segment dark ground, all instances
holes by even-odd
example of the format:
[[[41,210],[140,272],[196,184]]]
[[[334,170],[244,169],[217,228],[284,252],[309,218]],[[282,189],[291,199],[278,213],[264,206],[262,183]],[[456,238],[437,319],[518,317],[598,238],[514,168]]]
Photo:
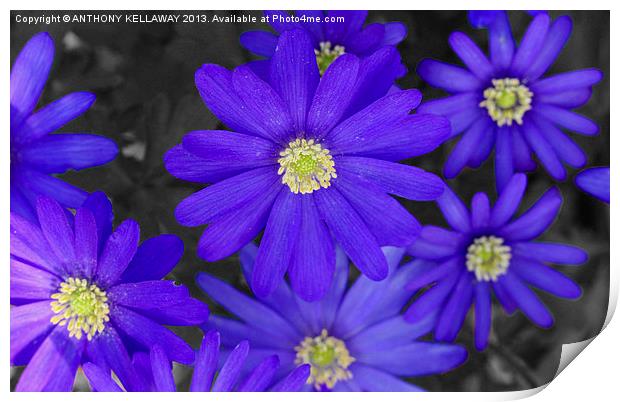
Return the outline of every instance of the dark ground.
[[[28,25],[15,23],[15,15],[34,16],[51,13],[12,11],[11,16],[11,61],[34,32],[49,31],[56,43],[55,63],[41,101],[45,104],[70,92],[87,89],[96,93],[97,101],[87,113],[61,130],[65,132],[88,132],[101,134],[116,140],[122,150],[115,161],[102,167],[64,175],[64,179],[89,191],[103,190],[111,197],[118,222],[132,217],[140,223],[143,240],[161,233],[175,233],[183,239],[186,247],[184,258],[171,275],[174,279],[190,287],[193,294],[210,304],[214,313],[222,312],[195,287],[193,279],[198,270],[208,271],[247,289],[240,279],[239,263],[236,255],[218,263],[208,263],[196,258],[195,248],[202,228],[185,228],[175,222],[172,211],[180,200],[201,187],[172,178],[163,168],[161,156],[190,130],[215,129],[220,124],[203,104],[194,86],[194,72],[203,63],[216,63],[231,68],[250,60],[252,56],[238,45],[238,37],[241,32],[258,27],[247,24],[74,24]],[[582,266],[561,268],[584,288],[584,296],[578,301],[560,300],[542,293],[542,298],[554,313],[556,323],[552,330],[542,330],[532,325],[519,312],[510,318],[496,308],[490,347],[483,353],[471,351],[468,363],[446,375],[417,378],[412,381],[431,391],[501,391],[531,388],[553,379],[559,361],[562,344],[575,342],[598,334],[606,316],[609,286],[609,207],[576,190],[572,181],[575,171],[570,171],[569,180],[558,184],[565,200],[560,217],[543,239],[579,245],[589,252],[590,260]],[[601,135],[593,138],[573,136],[588,154],[591,166],[609,165],[609,12],[551,12],[553,17],[566,13],[573,17],[575,31],[550,73],[597,66],[606,77],[594,90],[592,100],[579,111],[598,122],[601,127]],[[455,30],[467,32],[486,50],[486,31],[473,29],[468,25],[465,11],[370,12],[368,22],[403,21],[409,28],[408,38],[398,47],[410,73],[398,83],[404,88],[419,88],[427,99],[442,97],[441,91],[427,87],[415,74],[415,66],[425,56],[459,64],[447,43],[448,35]],[[468,170],[449,183],[467,202],[476,191],[494,192],[492,162],[475,171]],[[444,224],[434,204],[404,201],[422,223]],[[526,205],[530,205],[553,183],[545,173],[530,174]],[[411,162],[438,174],[451,146],[451,142],[431,154]],[[516,38],[520,38],[531,18],[524,12],[512,12],[511,19]],[[196,329],[178,329],[179,333],[196,347],[202,334]],[[180,366],[177,375],[183,390],[188,386],[190,370]],[[470,320],[457,341],[472,345]],[[75,389],[86,389],[82,379],[77,381]],[[15,384],[19,371],[12,372],[11,384]],[[202,12],[210,17],[214,12]],[[223,16],[230,12],[218,11]]]

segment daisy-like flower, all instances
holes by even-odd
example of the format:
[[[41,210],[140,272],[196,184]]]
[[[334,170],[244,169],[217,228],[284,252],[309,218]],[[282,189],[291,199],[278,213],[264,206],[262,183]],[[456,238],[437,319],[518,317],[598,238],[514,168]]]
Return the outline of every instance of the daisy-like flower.
[[[495,168],[498,187],[500,191],[514,173],[532,170],[536,166],[531,156],[532,151],[550,175],[558,181],[567,178],[564,163],[577,168],[585,166],[587,157],[577,144],[562,132],[561,128],[587,136],[597,135],[598,126],[587,118],[570,110],[587,103],[592,91],[592,86],[602,79],[601,71],[593,68],[558,74],[547,78],[541,78],[559,54],[571,34],[572,22],[568,16],[559,17],[553,23],[545,12],[537,14],[529,26],[518,48],[515,46],[506,12],[492,12],[476,16],[475,21],[489,29],[490,60],[468,36],[460,32],[453,33],[449,39],[451,47],[463,62],[467,69],[429,59],[422,61],[418,67],[418,74],[431,85],[449,92],[452,96],[420,105],[419,111],[444,115],[450,119],[452,127],[452,137],[464,133],[444,165],[444,175],[452,179],[466,166],[479,167],[495,146]]]
[[[39,197],[36,206],[40,228],[15,213],[11,217],[11,329],[11,366],[27,365],[16,387],[16,391],[71,391],[78,366],[89,361],[114,372],[128,390],[142,389],[131,366],[130,355],[134,350],[147,350],[155,344],[162,345],[169,359],[186,364],[193,363],[194,353],[190,346],[163,325],[186,326],[202,324],[208,317],[208,306],[190,297],[187,287],[161,278],[170,272],[183,255],[183,243],[174,235],[162,235],[145,241],[139,246],[139,225],[131,220],[124,221],[112,232],[113,211],[104,193],[92,193],[73,216],[52,198]]]
[[[591,195],[608,204],[610,203],[610,167],[594,167],[582,171],[575,176],[575,184],[583,191]]]
[[[30,39],[19,54],[11,70],[10,85],[10,98],[11,124],[10,129],[11,185],[10,190],[11,210],[32,221],[36,218],[35,205],[37,197],[41,195],[53,198],[65,207],[74,208],[80,207],[87,197],[87,193],[53,176],[53,174],[63,173],[70,169],[79,170],[104,164],[114,159],[117,153],[117,147],[114,142],[101,136],[89,134],[51,134],[72,120],[86,112],[95,100],[95,95],[87,92],[77,92],[69,94],[49,104],[38,110],[34,111],[45,85],[54,57],[54,43],[48,33],[39,33]]]
[[[245,367],[246,375],[242,374],[250,349],[249,341],[241,341],[223,360],[218,372],[218,363],[220,359],[220,334],[213,330],[205,334],[200,348],[196,355],[190,390],[194,392],[261,392],[265,391],[278,392],[293,392],[300,391],[304,385],[310,373],[310,365],[304,364],[291,370],[283,378],[276,380],[275,375],[280,365],[278,356],[274,354],[266,357],[256,365],[252,367]],[[148,354],[141,352],[134,355],[133,361],[135,370],[142,378],[142,382],[147,385],[147,390],[157,392],[175,392],[176,388],[171,363],[165,351],[160,345],[156,344]],[[94,391],[103,392],[120,392],[124,390],[113,380],[109,373],[92,363],[85,363],[84,371]]]
[[[203,100],[212,112],[233,131],[199,131],[186,134],[181,145],[171,149],[163,158],[168,172],[181,179],[214,184],[184,199],[175,210],[176,219],[185,226],[209,225],[198,243],[198,255],[208,261],[216,261],[231,255],[257,236],[265,228],[250,286],[259,297],[273,293],[287,271],[294,291],[306,300],[319,300],[330,287],[335,269],[335,239],[361,271],[370,279],[382,281],[388,274],[387,263],[380,249],[382,245],[406,246],[416,237],[420,226],[416,219],[387,193],[415,200],[434,200],[443,192],[444,184],[438,177],[415,167],[394,163],[400,160],[424,154],[436,148],[447,136],[449,124],[445,118],[426,114],[408,114],[420,103],[421,95],[418,90],[406,90],[385,96],[347,118],[342,117],[353,101],[355,88],[374,85],[359,74],[360,62],[356,56],[348,54],[338,58],[320,78],[310,37],[302,30],[283,32],[271,63],[271,82],[262,81],[244,65],[231,72],[217,65],[205,65],[196,72],[196,83]]]
[[[244,32],[240,37],[240,44],[250,51],[260,56],[270,58],[275,52],[279,37],[285,31],[296,29],[301,29],[307,32],[310,36],[320,73],[324,73],[334,60],[347,53],[363,58],[386,46],[392,47],[397,45],[406,37],[407,29],[402,22],[373,23],[364,25],[368,12],[359,10],[335,11],[306,10],[296,11],[291,15],[284,11],[265,11],[264,13],[276,34],[261,30]],[[383,80],[393,79],[401,77],[407,72],[400,63],[394,63],[391,70],[385,72]],[[267,65],[263,62],[255,62],[251,65],[258,66],[257,71],[263,70]]]
[[[204,273],[198,275],[197,284],[214,300],[240,319],[238,320],[213,315],[207,325],[221,331],[223,346],[229,349],[243,339],[247,339],[253,344],[247,361],[257,362],[274,353],[280,358],[281,366],[279,377],[300,364],[311,364],[311,372],[305,390],[362,391],[419,391],[419,388],[400,378],[442,373],[457,367],[465,361],[468,352],[461,346],[416,340],[432,328],[434,317],[428,316],[414,324],[408,324],[400,313],[411,297],[405,286],[423,266],[418,261],[398,266],[405,249],[386,247],[384,251],[390,265],[390,274],[384,281],[376,282],[360,276],[348,290],[349,261],[339,249],[336,278],[325,298],[319,302],[307,303],[294,294],[286,282],[282,282],[272,295],[262,300],[253,299],[227,284]],[[240,255],[245,277],[251,278],[259,250],[251,244],[243,248]]]
[[[576,247],[562,244],[534,241],[551,225],[559,211],[562,201],[559,190],[555,187],[550,189],[528,210],[520,216],[513,219],[526,188],[526,176],[521,173],[513,176],[492,208],[486,193],[478,193],[472,198],[471,212],[467,209],[460,199],[448,188],[437,202],[451,230],[433,226],[425,226],[420,236],[409,249],[410,254],[429,264],[424,272],[419,272],[406,287],[413,292],[422,289],[421,295],[406,312],[405,318],[412,323],[426,319],[426,315],[440,310],[434,332],[435,339],[448,342],[454,341],[462,326],[470,306],[474,303],[475,321],[475,347],[480,350],[486,348],[491,327],[491,296],[493,292],[506,312],[510,314],[518,308],[536,325],[547,329],[553,325],[553,317],[531,288],[536,288],[562,298],[575,299],[581,296],[581,288],[571,280],[546,264],[583,264],[587,259],[587,253]]]

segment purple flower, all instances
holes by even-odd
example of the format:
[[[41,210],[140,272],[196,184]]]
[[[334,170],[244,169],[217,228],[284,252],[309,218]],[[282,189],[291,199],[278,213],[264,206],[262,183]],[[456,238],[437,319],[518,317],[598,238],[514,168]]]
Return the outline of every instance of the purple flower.
[[[15,214],[11,214],[11,340],[11,365],[27,365],[16,387],[17,391],[71,391],[78,366],[89,361],[114,372],[127,389],[141,389],[131,366],[130,354],[137,350],[146,350],[156,343],[162,345],[169,359],[188,364],[194,361],[194,353],[190,346],[163,325],[185,326],[202,324],[208,317],[208,306],[190,297],[188,288],[162,278],[172,270],[183,254],[183,243],[174,235],[162,235],[145,241],[139,246],[139,225],[131,220],[124,221],[112,232],[113,215],[110,203],[103,193],[97,192],[88,197],[83,206],[78,208],[74,216],[50,198],[39,197],[36,206],[40,227]]]
[[[609,204],[610,202],[610,171],[609,167],[596,167],[592,168],[586,169],[577,174],[575,178],[575,182],[578,187],[585,192]]]
[[[562,198],[557,188],[551,188],[528,210],[517,218],[511,219],[519,206],[526,187],[526,178],[524,174],[516,174],[510,180],[492,208],[486,193],[477,193],[473,198],[470,212],[457,196],[448,188],[437,202],[452,230],[431,226],[424,227],[420,236],[409,249],[410,253],[427,265],[408,283],[407,288],[412,291],[423,290],[421,295],[411,306],[404,316],[412,323],[427,319],[429,314],[438,317],[434,330],[435,339],[448,342],[454,341],[472,304],[475,312],[475,347],[480,350],[486,348],[491,327],[491,295],[493,291],[506,312],[510,314],[518,308],[536,325],[547,329],[553,325],[553,317],[530,287],[536,288],[562,298],[577,299],[581,294],[581,288],[572,280],[545,264],[583,264],[587,259],[587,253],[576,247],[562,244],[534,241],[551,225],[560,209]],[[425,288],[434,283],[433,288]]]
[[[50,35],[44,32],[33,36],[20,52],[11,70],[10,95],[11,126],[10,131],[11,171],[11,210],[32,221],[36,219],[35,205],[37,196],[42,195],[53,198],[65,207],[74,208],[81,206],[87,196],[86,192],[56,178],[52,174],[63,173],[70,169],[79,170],[103,164],[113,160],[118,152],[114,142],[104,137],[88,134],[51,134],[89,109],[95,99],[95,95],[87,92],[77,92],[69,94],[47,105],[35,112],[35,108],[45,85],[54,57],[54,44]]]
[[[274,377],[280,365],[277,355],[267,356],[254,367],[246,368],[248,374],[244,376],[242,372],[250,350],[249,342],[245,341],[240,342],[224,360],[215,379],[220,357],[220,334],[216,331],[209,331],[205,335],[196,357],[190,389],[193,392],[261,392],[265,391],[280,392],[293,392],[300,391],[310,374],[310,366],[306,364],[295,368],[280,380],[275,382]],[[171,363],[164,349],[159,345],[155,345],[148,354],[143,352],[135,354],[133,360],[135,371],[141,375],[149,391],[160,392],[175,392],[176,388]],[[85,363],[84,371],[94,391],[105,392],[119,392],[124,390],[111,378],[109,373],[92,363]]]
[[[216,261],[231,255],[254,238],[265,228],[250,286],[258,296],[266,296],[274,292],[287,271],[295,292],[307,301],[320,299],[330,287],[335,271],[335,239],[361,271],[371,280],[383,280],[388,274],[387,262],[379,247],[383,245],[406,246],[416,237],[420,226],[416,219],[389,194],[415,200],[434,200],[443,192],[444,184],[438,177],[415,167],[394,162],[424,154],[436,148],[447,136],[450,124],[442,117],[425,114],[408,114],[420,103],[421,95],[416,89],[386,95],[361,110],[353,106],[359,88],[375,88],[372,76],[360,74],[361,61],[350,53],[338,58],[320,78],[310,37],[302,30],[291,30],[281,34],[276,52],[271,60],[271,80],[263,81],[244,65],[231,72],[217,65],[205,65],[196,72],[196,83],[203,100],[212,112],[233,131],[198,131],[187,134],[180,145],[171,149],[163,158],[170,174],[184,180],[214,184],[186,198],[176,207],[175,216],[183,226],[209,225],[198,243],[198,255],[208,261]]]
[[[319,302],[307,303],[294,294],[286,282],[282,282],[272,295],[260,300],[251,298],[227,284],[204,273],[198,275],[197,284],[215,301],[223,306],[240,320],[212,316],[208,325],[221,331],[223,344],[229,350],[242,339],[247,339],[253,344],[247,361],[257,362],[275,353],[281,361],[281,371],[275,376],[281,376],[300,364],[310,364],[312,368],[305,390],[362,391],[420,391],[418,387],[404,381],[400,377],[420,376],[446,372],[462,364],[467,356],[466,350],[460,346],[422,341],[416,339],[428,332],[434,322],[430,319],[408,324],[400,314],[412,294],[404,288],[419,269],[419,262],[414,262],[397,267],[405,250],[385,247],[384,251],[390,266],[389,277],[378,283],[361,275],[347,291],[349,261],[339,249],[336,277],[325,298]],[[258,252],[256,246],[250,244],[241,251],[240,255],[245,277],[251,278]]]
[[[309,34],[320,71],[322,75],[332,62],[343,54],[352,54],[362,58],[370,55],[386,46],[396,46],[406,37],[407,29],[402,22],[372,23],[364,26],[368,11],[331,11],[311,10],[309,11],[297,11],[292,15],[284,11],[265,11],[264,15],[269,19],[269,23],[276,33],[264,31],[252,31],[244,32],[240,37],[240,44],[250,51],[260,56],[270,58],[275,52],[279,37],[283,32],[300,28]],[[398,64],[397,69],[393,71],[394,79],[402,76],[407,72],[403,65]]]
[[[562,16],[552,22],[546,13],[539,13],[533,19],[517,49],[515,45],[506,12],[475,13],[471,21],[479,26],[489,26],[490,61],[468,36],[460,32],[453,33],[449,38],[450,45],[463,62],[467,69],[428,59],[418,65],[418,74],[431,85],[443,89],[453,95],[446,98],[428,102],[419,107],[420,112],[441,114],[449,118],[452,125],[452,137],[464,133],[444,165],[445,177],[453,178],[466,166],[476,168],[486,159],[495,145],[495,166],[498,188],[501,190],[514,173],[532,170],[536,166],[531,156],[533,152],[551,176],[558,181],[567,178],[564,163],[576,168],[585,166],[587,156],[560,128],[588,136],[596,135],[599,129],[594,122],[569,110],[587,103],[594,85],[602,79],[601,71],[593,68],[558,74],[547,78],[541,78],[559,54],[571,34],[572,24],[570,17]]]

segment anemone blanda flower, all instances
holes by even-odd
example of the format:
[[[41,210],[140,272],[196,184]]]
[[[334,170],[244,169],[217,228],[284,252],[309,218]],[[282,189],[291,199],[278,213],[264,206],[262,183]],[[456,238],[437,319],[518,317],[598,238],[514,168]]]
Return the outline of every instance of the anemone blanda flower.
[[[342,115],[352,105],[355,87],[372,86],[373,82],[358,76],[359,58],[350,54],[339,57],[320,79],[310,37],[303,30],[291,30],[281,34],[278,46],[271,60],[271,81],[263,82],[244,65],[231,72],[217,65],[205,65],[196,72],[196,83],[203,100],[212,112],[233,131],[198,131],[187,134],[181,144],[171,149],[164,157],[166,167],[171,174],[181,179],[204,183],[216,183],[184,199],[175,210],[176,219],[185,226],[209,225],[198,243],[198,256],[209,261],[215,261],[231,255],[253,239],[266,226],[250,283],[256,295],[265,296],[273,292],[288,271],[293,290],[306,300],[319,300],[330,287],[335,269],[335,239],[363,273],[373,280],[385,279],[388,269],[380,245],[406,246],[417,234],[420,226],[416,219],[387,193],[415,200],[433,200],[443,192],[443,182],[436,176],[420,169],[394,162],[429,152],[437,147],[447,136],[450,124],[442,117],[424,114],[409,114],[420,102],[421,96],[418,90],[407,90],[384,96],[346,119]]]
[[[36,206],[40,228],[15,213],[11,215],[10,291],[11,295],[11,366],[27,365],[16,387],[17,391],[71,391],[77,368],[83,363],[90,361],[115,372],[127,389],[140,389],[130,363],[130,353],[142,349],[147,350],[155,343],[161,343],[170,359],[186,364],[193,363],[194,353],[190,346],[163,325],[187,326],[202,324],[208,317],[208,306],[190,297],[188,289],[171,281],[161,280],[176,264],[183,254],[183,243],[174,235],[162,235],[145,241],[139,246],[139,226],[132,220],[123,221],[112,233],[112,211],[110,203],[102,192],[91,194],[73,216],[52,198],[39,197]]]
[[[220,330],[224,347],[230,349],[242,339],[247,339],[253,344],[247,361],[256,362],[271,354],[277,354],[281,363],[280,376],[300,364],[311,364],[311,375],[304,390],[362,391],[419,391],[419,388],[400,378],[442,373],[451,370],[465,361],[468,352],[460,346],[416,340],[432,328],[434,317],[428,316],[414,324],[407,324],[400,313],[412,295],[404,286],[422,266],[417,261],[398,266],[405,249],[385,247],[384,251],[390,266],[389,277],[378,283],[361,275],[347,291],[349,262],[344,254],[338,249],[336,277],[325,298],[319,302],[307,303],[294,294],[286,282],[282,282],[272,295],[261,300],[253,299],[229,285],[204,273],[197,275],[197,284],[215,301],[239,318],[239,320],[212,315],[207,327]],[[240,257],[245,277],[250,278],[258,251],[255,245],[251,244],[242,249]]]
[[[267,356],[255,366],[246,368],[247,374],[241,375],[250,349],[249,341],[242,341],[223,359],[223,363],[218,372],[218,363],[220,359],[220,334],[213,330],[206,333],[196,356],[190,389],[193,392],[260,392],[264,391],[279,392],[299,392],[304,385],[310,373],[310,366],[306,363],[291,370],[281,379],[276,381],[274,377],[280,365],[277,355]],[[134,355],[134,362],[135,372],[142,377],[143,383],[147,385],[147,390],[158,392],[175,392],[176,388],[171,363],[164,350],[160,345],[155,344],[149,354],[141,352]],[[109,373],[92,363],[85,363],[84,371],[94,391],[105,392],[119,392],[124,390],[112,378]]]
[[[563,200],[557,188],[550,188],[527,212],[512,220],[526,189],[526,176],[521,173],[512,177],[492,208],[486,193],[478,193],[472,198],[471,212],[448,187],[437,202],[451,230],[430,226],[424,227],[419,238],[409,248],[410,254],[419,259],[432,263],[414,277],[406,287],[414,292],[424,288],[421,296],[411,305],[405,315],[406,320],[414,323],[425,318],[429,312],[439,311],[434,333],[435,339],[449,342],[454,341],[472,304],[475,312],[475,347],[480,350],[486,348],[491,327],[491,295],[493,291],[506,312],[510,314],[518,308],[536,325],[546,328],[553,326],[553,317],[530,287],[534,287],[558,297],[573,299],[580,297],[582,289],[570,279],[546,264],[581,264],[587,260],[587,253],[576,247],[562,244],[532,241],[546,231],[558,213]],[[424,287],[434,283],[430,290]]]
[[[575,177],[575,184],[583,191],[609,204],[610,202],[610,167],[595,167],[586,169],[578,173]]]
[[[280,34],[285,31],[295,29],[302,29],[310,35],[320,72],[322,75],[333,61],[343,54],[348,53],[353,54],[361,58],[368,56],[386,46],[396,46],[406,37],[407,29],[402,22],[372,23],[364,26],[368,12],[359,10],[333,11],[306,10],[296,11],[292,15],[284,11],[265,11],[264,15],[269,18],[268,22],[276,34],[261,30],[244,32],[240,37],[241,45],[255,54],[269,58],[274,54]],[[384,77],[394,79],[403,76],[406,72],[405,68],[398,62]],[[263,62],[256,62],[252,65],[263,66],[258,71],[264,70],[267,65]]]
[[[114,142],[101,136],[89,134],[51,134],[72,120],[86,112],[95,100],[95,95],[87,92],[77,92],[69,94],[49,104],[38,110],[34,111],[47,79],[54,57],[54,44],[50,35],[44,32],[32,37],[18,55],[11,71],[10,84],[10,98],[11,120],[10,125],[11,179],[10,195],[11,199],[11,210],[30,220],[36,219],[35,205],[37,196],[42,195],[56,199],[61,205],[71,208],[78,208],[88,196],[86,192],[56,178],[52,174],[63,173],[70,169],[79,170],[103,164],[113,160],[118,152]]]
[[[552,22],[546,13],[536,14],[517,49],[515,45],[506,12],[497,12],[473,18],[480,26],[488,26],[489,36],[490,60],[466,34],[454,32],[449,39],[451,47],[464,63],[467,69],[429,59],[423,60],[418,67],[418,73],[425,81],[450,93],[450,97],[425,103],[418,108],[420,112],[441,114],[449,118],[452,126],[452,137],[464,133],[444,165],[445,177],[454,178],[465,166],[478,167],[488,156],[495,146],[495,166],[498,188],[502,189],[514,172],[522,172],[534,169],[535,164],[531,157],[532,151],[550,175],[558,181],[566,178],[565,163],[573,167],[583,167],[586,162],[586,155],[560,128],[588,136],[596,135],[599,129],[593,121],[570,110],[586,103],[590,97],[592,88],[602,77],[601,71],[593,68],[562,73],[546,78],[541,78],[559,54],[571,34],[572,22],[568,16],[562,16]]]

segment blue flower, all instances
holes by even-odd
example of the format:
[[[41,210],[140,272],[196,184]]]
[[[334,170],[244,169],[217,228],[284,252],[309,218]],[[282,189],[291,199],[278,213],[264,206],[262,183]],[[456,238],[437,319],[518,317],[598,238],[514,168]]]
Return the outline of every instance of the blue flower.
[[[88,134],[51,134],[89,109],[95,99],[95,95],[87,92],[77,92],[69,94],[49,104],[35,112],[35,108],[45,85],[54,57],[54,43],[48,33],[39,33],[30,39],[19,54],[11,70],[10,85],[10,108],[11,114],[10,141],[11,163],[11,210],[32,221],[36,218],[35,205],[37,196],[42,195],[53,198],[65,207],[74,208],[81,206],[87,196],[86,192],[56,178],[52,174],[63,173],[70,169],[79,170],[103,164],[113,160],[118,152],[114,142],[104,137]]]
[[[431,152],[446,138],[450,126],[446,118],[425,114],[408,114],[420,103],[421,95],[418,90],[406,90],[386,95],[359,111],[355,103],[355,95],[368,89],[377,90],[373,75],[359,75],[360,60],[352,54],[340,56],[320,78],[311,39],[303,30],[294,30],[281,33],[278,47],[271,61],[271,80],[263,81],[244,65],[231,72],[217,65],[205,65],[195,73],[197,87],[207,106],[231,131],[198,131],[187,134],[181,144],[171,149],[163,158],[170,174],[184,180],[214,184],[184,199],[175,210],[176,219],[185,226],[209,225],[198,242],[198,255],[208,261],[216,261],[231,255],[257,236],[265,228],[250,286],[258,296],[266,296],[273,293],[287,271],[294,291],[306,300],[319,300],[329,289],[335,270],[335,239],[363,273],[372,280],[383,280],[388,273],[386,260],[380,249],[381,245],[406,246],[414,239],[420,226],[416,219],[389,194],[415,200],[434,200],[443,192],[444,184],[438,177],[420,169],[394,162]]]
[[[415,262],[397,267],[405,250],[385,247],[384,251],[390,266],[389,277],[378,283],[361,276],[346,291],[349,272],[349,261],[339,249],[336,277],[325,298],[321,302],[308,303],[296,296],[284,281],[271,296],[261,300],[253,299],[227,284],[204,273],[198,275],[197,284],[215,301],[223,306],[240,320],[212,316],[207,326],[217,328],[222,334],[223,345],[229,349],[243,339],[247,339],[253,344],[247,361],[258,362],[268,355],[276,354],[282,363],[280,376],[300,364],[310,364],[313,368],[305,390],[364,391],[419,391],[419,388],[398,378],[444,373],[465,362],[467,351],[460,346],[416,340],[432,327],[433,320],[422,320],[413,325],[406,322],[400,313],[412,294],[404,288],[419,269],[419,263]],[[240,252],[245,278],[251,278],[258,250],[252,243]]]
[[[609,167],[596,167],[592,168],[586,169],[577,174],[575,178],[575,182],[578,187],[585,192],[609,204],[610,202],[610,171]]]
[[[420,105],[419,111],[444,115],[450,119],[452,126],[452,137],[464,133],[444,165],[445,177],[453,178],[466,166],[477,168],[488,156],[494,146],[497,187],[501,190],[514,173],[532,170],[536,165],[530,156],[533,152],[550,175],[558,181],[567,178],[564,163],[577,168],[584,166],[587,158],[583,151],[560,128],[588,136],[596,135],[599,129],[594,122],[570,110],[586,103],[590,97],[593,85],[601,80],[603,73],[593,68],[558,74],[547,78],[541,78],[557,57],[570,35],[572,28],[571,19],[565,15],[552,22],[546,13],[537,14],[529,26],[519,47],[515,46],[506,12],[476,13],[472,22],[489,28],[490,61],[468,36],[460,32],[453,33],[449,40],[451,47],[462,60],[467,69],[428,59],[422,61],[418,67],[418,74],[431,85],[448,91],[452,96]]]
[[[245,392],[260,392],[264,391],[279,392],[299,392],[304,385],[310,373],[310,366],[305,364],[295,368],[278,381],[273,380],[280,365],[277,355],[267,356],[255,366],[250,369],[247,375],[241,375],[250,350],[249,342],[245,341],[240,342],[225,359],[215,379],[220,355],[220,334],[216,331],[209,331],[205,335],[196,357],[190,389],[193,392],[226,392],[230,391]],[[147,390],[157,392],[175,392],[176,388],[171,363],[165,351],[160,345],[155,344],[148,355],[143,352],[135,354],[133,360],[135,370],[140,376],[145,377],[143,381],[147,386]],[[92,363],[86,363],[83,368],[86,375],[94,391],[103,392],[119,392],[124,390],[111,378],[110,373]]]
[[[36,205],[40,228],[15,213],[11,215],[10,293],[11,297],[11,365],[27,365],[16,387],[17,391],[71,391],[79,364],[90,361],[115,372],[127,389],[142,389],[131,367],[130,354],[137,350],[147,350],[154,344],[162,345],[170,359],[186,364],[193,363],[194,353],[190,346],[163,325],[188,326],[201,324],[208,319],[208,306],[190,297],[187,287],[161,279],[171,271],[183,254],[183,243],[174,235],[162,235],[145,241],[139,246],[139,225],[131,220],[124,221],[112,232],[113,215],[110,203],[103,193],[97,192],[88,197],[83,207],[78,208],[74,216],[52,199],[40,196]]]
[[[241,45],[255,54],[269,58],[274,54],[278,43],[279,35],[288,30],[301,29],[309,34],[320,71],[322,75],[335,59],[346,53],[355,55],[361,58],[368,56],[386,46],[396,46],[406,37],[407,29],[402,22],[374,23],[364,26],[368,11],[331,11],[311,10],[309,11],[295,11],[293,16],[284,11],[265,11],[264,15],[269,19],[269,23],[276,33],[264,31],[252,31],[244,32],[240,37]],[[394,78],[402,77],[406,72],[405,67],[396,63],[392,72]],[[263,62],[254,63],[265,66]]]
[[[472,200],[471,213],[451,190],[447,189],[437,202],[445,218],[452,230],[431,226],[424,227],[419,238],[408,250],[413,256],[426,263],[426,269],[418,273],[406,287],[412,291],[424,289],[421,296],[411,305],[404,317],[412,323],[426,319],[429,314],[438,317],[434,331],[435,339],[448,342],[454,341],[472,304],[475,312],[475,347],[480,350],[486,348],[491,327],[491,293],[494,292],[505,311],[510,314],[518,308],[536,325],[547,329],[553,325],[553,317],[530,287],[536,288],[562,298],[577,299],[581,294],[581,288],[572,280],[545,264],[583,264],[587,259],[587,253],[576,247],[562,244],[534,241],[551,225],[560,209],[562,198],[557,188],[551,188],[527,211],[517,218],[511,219],[519,206],[526,187],[526,178],[524,174],[516,174],[510,180],[492,208],[486,193],[477,193]],[[433,288],[425,288],[434,283]]]

